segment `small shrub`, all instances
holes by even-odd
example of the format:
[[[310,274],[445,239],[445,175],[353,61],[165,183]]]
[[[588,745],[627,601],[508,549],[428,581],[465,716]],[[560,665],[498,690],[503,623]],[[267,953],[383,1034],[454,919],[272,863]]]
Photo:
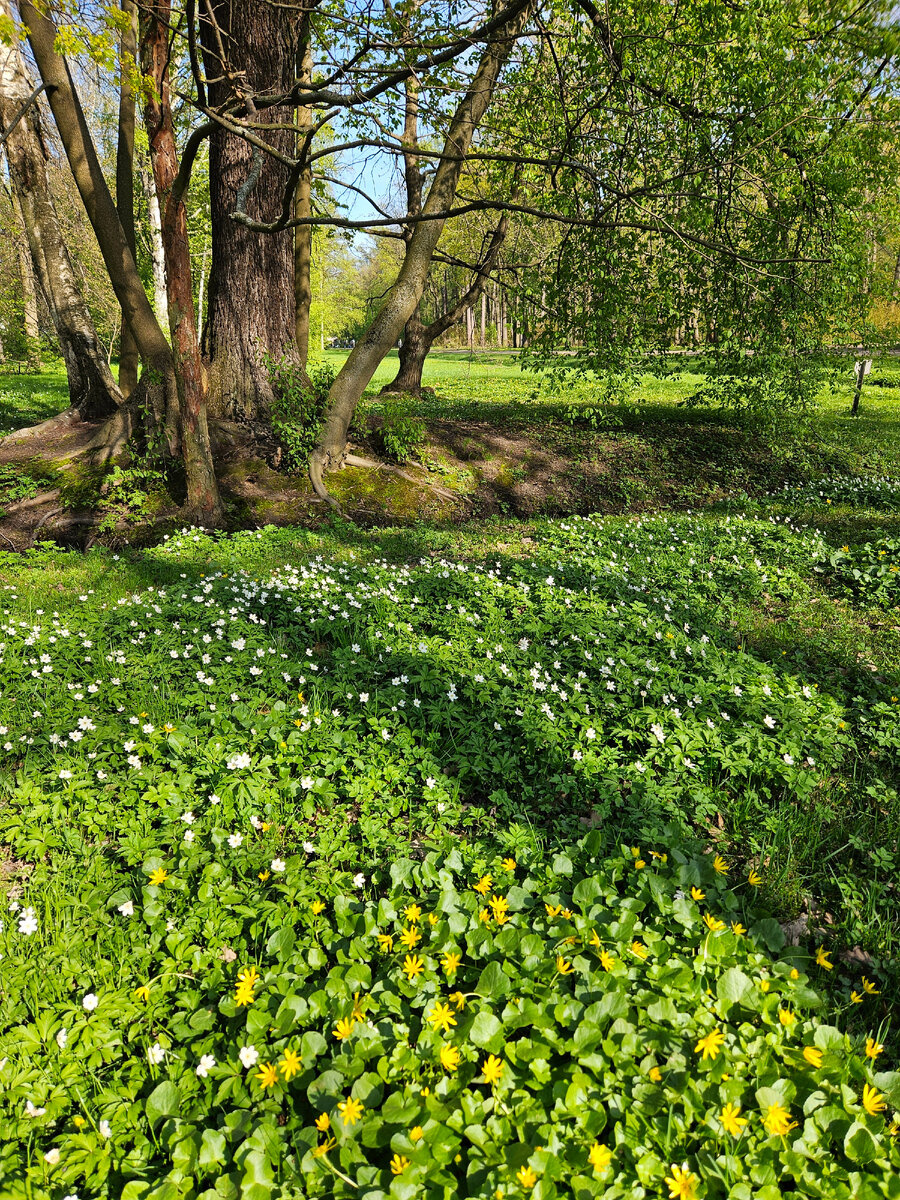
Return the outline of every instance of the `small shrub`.
[[[305,374],[296,362],[287,357],[277,361],[268,358],[267,365],[275,399],[272,411],[272,427],[282,446],[290,469],[302,470],[316,444],[326,400],[335,376],[335,370],[330,363],[310,363]]]
[[[383,404],[383,422],[381,432],[381,438],[384,452],[401,464],[412,459],[424,442],[425,428],[423,421],[413,412],[413,401],[408,395],[386,395]]]

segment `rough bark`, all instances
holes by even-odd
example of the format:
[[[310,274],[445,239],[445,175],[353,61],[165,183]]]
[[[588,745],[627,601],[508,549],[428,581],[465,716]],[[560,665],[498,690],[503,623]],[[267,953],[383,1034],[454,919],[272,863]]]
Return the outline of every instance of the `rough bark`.
[[[73,270],[50,188],[47,150],[41,133],[39,109],[33,103],[9,133],[6,144],[12,189],[23,220],[31,267],[46,300],[66,366],[71,405],[83,419],[99,419],[112,413],[122,401]],[[0,47],[0,122],[8,129],[34,90],[17,44]],[[12,11],[8,0],[0,0],[0,14],[12,18]]]
[[[210,199],[212,234],[212,258],[208,288],[208,312],[203,345],[209,377],[211,414],[249,422],[267,420],[272,394],[264,359],[295,355],[294,240],[290,229],[276,234],[259,234],[229,219],[237,204],[239,191],[256,167],[259,179],[247,199],[246,210],[253,218],[273,220],[289,181],[289,169],[269,155],[254,156],[253,146],[218,127],[210,139]],[[290,89],[296,72],[296,8],[250,0],[210,0],[205,17],[201,8],[200,32],[211,108],[238,97],[247,113],[246,99]],[[295,134],[288,130],[266,132],[266,141],[290,157],[295,149]],[[265,123],[290,123],[294,115],[288,108],[266,108]]]
[[[300,366],[305,372],[308,360],[310,330],[312,225],[298,225],[294,232],[295,343]],[[311,35],[308,13],[304,15],[300,31],[298,61],[298,83],[311,83],[313,66]],[[295,215],[299,218],[310,217],[312,210],[312,169],[308,164],[301,173],[295,195]],[[297,123],[302,130],[310,130],[312,123],[312,109],[301,107],[297,112]],[[300,134],[297,139],[303,144],[306,135]],[[301,143],[301,152],[305,149]]]
[[[205,390],[194,304],[186,209],[184,202],[171,196],[173,182],[179,172],[169,82],[169,56],[168,33],[172,17],[170,0],[151,0],[143,10],[141,25],[141,54],[143,71],[154,83],[153,93],[145,92],[144,114],[156,189],[165,206],[162,227],[162,234],[166,263],[167,295],[171,337],[176,371],[179,380],[182,452],[189,481],[189,504],[198,510],[210,514],[218,524],[223,513],[212,463],[207,417]]]
[[[128,25],[123,31],[120,42],[120,87],[116,168],[116,206],[132,256],[137,259],[134,210],[135,97],[132,85],[132,71],[137,63],[137,13],[134,0],[121,0],[121,9],[128,19]],[[136,341],[123,314],[121,325],[118,382],[123,396],[128,397],[134,390],[138,382],[139,355]]]
[[[33,268],[29,252],[25,244],[21,239],[17,239],[17,253],[22,293],[24,334],[26,366],[30,372],[39,372],[41,368],[40,337],[36,288]]]
[[[31,0],[20,0],[20,11],[42,80],[47,86],[47,94],[67,157],[87,215],[98,241],[107,271],[125,317],[132,329],[142,357],[159,379],[168,410],[180,410],[179,382],[171,349],[149,303],[106,182],[66,62],[55,50],[56,31],[53,22],[39,11]],[[189,514],[207,524],[218,524],[221,518],[221,508],[216,497],[210,498],[206,483],[211,471],[211,461],[207,445],[206,461],[198,464],[193,456],[185,455]],[[177,454],[179,447],[170,443],[170,451]],[[117,412],[110,420],[112,426],[116,425]]]

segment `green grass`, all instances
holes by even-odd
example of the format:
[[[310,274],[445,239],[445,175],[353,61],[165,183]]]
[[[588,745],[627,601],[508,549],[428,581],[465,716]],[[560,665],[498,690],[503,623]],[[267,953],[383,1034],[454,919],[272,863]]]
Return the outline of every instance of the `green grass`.
[[[68,387],[65,369],[61,362],[55,361],[46,365],[39,374],[15,374],[0,367],[0,437],[4,433],[48,419],[68,407]]]

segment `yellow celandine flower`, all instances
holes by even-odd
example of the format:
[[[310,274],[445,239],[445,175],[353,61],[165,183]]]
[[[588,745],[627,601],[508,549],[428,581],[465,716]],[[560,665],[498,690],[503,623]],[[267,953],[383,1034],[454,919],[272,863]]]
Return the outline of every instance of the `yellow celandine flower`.
[[[593,1167],[597,1175],[602,1175],[608,1166],[612,1161],[612,1152],[608,1146],[601,1146],[596,1140],[588,1152],[588,1161]]]
[[[545,902],[545,907],[548,917],[552,918],[560,915],[563,911],[561,905],[553,906],[550,905]]]
[[[359,1121],[364,1110],[364,1106],[361,1101],[355,1098],[350,1098],[338,1104],[338,1109],[345,1125],[352,1125]]]
[[[778,1013],[780,1023],[785,1027],[791,1027],[796,1021],[796,1015],[791,1009],[779,1008]]]
[[[491,918],[491,911],[486,907],[481,909],[479,913],[479,918],[480,922],[486,924],[490,922]]]
[[[330,1128],[331,1122],[328,1113],[323,1113],[315,1120],[315,1126],[318,1131],[325,1132]]]
[[[865,1055],[874,1060],[883,1052],[884,1046],[876,1042],[869,1036],[866,1040]]]
[[[514,871],[517,867],[517,863],[515,859],[511,857],[502,860],[501,864],[506,871]]]
[[[412,927],[404,930],[400,937],[400,941],[407,949],[412,950],[421,939],[421,935],[417,927]]]
[[[721,855],[716,854],[713,860],[713,869],[719,874],[726,875],[728,871],[728,864]]]
[[[592,930],[591,939],[590,937],[589,944],[590,946],[596,948],[600,948],[601,942],[596,930]]]
[[[888,1134],[893,1138],[897,1136],[900,1131],[900,1118],[895,1117],[887,1129]]]
[[[424,1135],[424,1130],[419,1124],[410,1129],[409,1134],[410,1141],[414,1143],[422,1139]]]
[[[462,1011],[466,1005],[466,996],[460,991],[456,991],[450,995],[449,999],[456,1004],[458,1011]]]
[[[669,1195],[671,1200],[696,1200],[697,1195],[696,1188],[699,1181],[697,1177],[691,1173],[686,1163],[681,1166],[673,1165],[671,1169],[671,1175],[664,1178],[670,1190]]]
[[[446,1032],[450,1032],[451,1028],[457,1024],[456,1020],[449,1006],[445,1005],[441,1002],[437,1002],[427,1018],[430,1024],[436,1029],[442,1029]]]
[[[650,849],[650,855],[656,860],[666,863],[668,857],[666,853],[658,852]]]
[[[265,833],[271,827],[271,823],[263,820],[260,824],[260,830]],[[286,748],[286,744],[281,742],[281,748]]]
[[[286,1049],[283,1054],[282,1060],[278,1063],[278,1068],[281,1072],[284,1078],[289,1081],[295,1075],[299,1073],[302,1067],[302,1060],[300,1055],[293,1049]]]
[[[155,886],[161,886],[169,876],[168,872],[163,868],[158,868],[153,871],[149,878],[149,884]]]
[[[721,1110],[720,1119],[721,1123],[727,1132],[735,1137],[741,1136],[742,1130],[748,1123],[747,1119],[739,1116],[740,1110],[740,1106],[729,1103]]]
[[[821,944],[817,949],[815,963],[827,970],[833,970],[833,964],[827,960],[830,952],[825,950]]]
[[[639,940],[634,940],[630,948],[632,952],[638,957],[644,961],[647,957],[649,952],[646,946],[644,946]]]
[[[270,871],[268,869],[258,872],[258,878],[263,882],[267,881],[270,877]]]
[[[73,1119],[73,1123],[76,1129],[80,1130],[84,1128],[87,1122],[85,1117],[80,1115],[76,1115]]]
[[[175,731],[175,726],[169,723],[165,723],[163,726],[163,731],[170,733]]]
[[[851,1001],[854,1003],[862,1003],[864,998],[861,994],[854,990],[851,993]]]
[[[725,1040],[725,1035],[718,1028],[714,1028],[706,1036],[702,1038],[695,1044],[695,1053],[702,1053],[702,1062],[708,1057],[714,1060],[716,1059]]]
[[[886,1107],[885,1101],[880,1093],[873,1087],[865,1083],[863,1090],[862,1103],[867,1113],[874,1116],[884,1111]]]
[[[770,986],[770,982],[767,978],[763,977],[758,981],[758,983],[761,991],[768,992]]]
[[[352,1016],[339,1019],[333,1031],[334,1037],[338,1040],[345,1040],[351,1036],[356,1022]]]
[[[790,1111],[778,1103],[768,1107],[763,1118],[763,1124],[767,1132],[772,1136],[784,1136],[793,1129],[797,1127],[797,1123],[790,1120]]]
[[[503,897],[492,895],[490,902],[494,917],[498,924],[503,924],[509,919],[508,912],[508,901]]]
[[[477,884],[473,885],[475,891],[484,896],[491,890],[493,882],[491,875],[487,874],[482,877]]]
[[[398,1176],[409,1166],[410,1160],[404,1156],[395,1153],[390,1162],[390,1168],[393,1175]]]
[[[560,955],[557,955],[556,960],[556,971],[562,975],[566,975],[572,973],[573,969],[572,965]]]
[[[537,1176],[534,1171],[527,1167],[522,1167],[517,1171],[516,1176],[522,1186],[526,1188],[533,1188],[537,1181]]]
[[[458,1067],[460,1060],[460,1053],[458,1049],[451,1045],[445,1045],[441,1047],[439,1056],[442,1067],[449,1072],[454,1072]]]
[[[133,994],[134,998],[147,1002],[149,1001],[150,991],[149,985],[143,985],[134,989]]]
[[[438,922],[438,916],[433,913],[428,915],[428,919],[431,926],[435,926]]]
[[[238,1007],[247,1006],[255,1001],[254,988],[259,981],[259,975],[255,966],[248,968],[244,968],[239,972],[235,986],[235,1002]]]
[[[275,1066],[268,1063],[263,1062],[259,1064],[259,1069],[255,1077],[259,1083],[261,1090],[274,1086],[277,1082],[277,1074]]]
[[[385,953],[390,952],[393,948],[393,937],[388,934],[378,934],[377,939],[380,950]]]
[[[484,1062],[482,1066],[482,1071],[485,1082],[492,1085],[498,1081],[503,1073],[504,1065],[503,1060],[491,1054]]]
[[[601,951],[600,958],[600,963],[603,969],[608,972],[612,970],[616,959],[605,949]]]
[[[421,907],[417,904],[413,903],[404,910],[404,917],[409,924],[412,924],[416,922],[420,919],[422,912]]]
[[[634,864],[636,869],[643,869],[646,865],[645,859],[637,859]]]
[[[799,979],[799,972],[796,968],[792,968],[790,972],[790,977],[793,981]]]
[[[324,902],[318,899],[310,904],[310,909],[314,915],[319,915],[324,911],[326,906]]]
[[[710,932],[716,932],[726,929],[725,922],[715,917],[708,913],[704,913],[703,920]]]
[[[739,922],[733,922],[731,926],[732,932],[737,936],[741,936],[747,933],[746,928]]]
[[[444,953],[442,960],[442,967],[445,973],[449,975],[456,972],[461,960],[461,953],[449,951]]]
[[[699,901],[705,899],[705,892],[700,888],[696,886],[691,886],[691,896],[695,901]]]
[[[411,982],[413,980],[424,971],[424,963],[421,957],[414,955],[407,955],[404,960],[403,967],[403,971]]]
[[[331,1137],[316,1147],[312,1151],[313,1157],[317,1158],[322,1157],[335,1147],[337,1140],[335,1137]]]
[[[661,1082],[662,1078],[662,1074],[660,1068],[657,1066],[652,1066],[648,1072],[648,1076],[651,1081],[655,1083]]]
[[[563,918],[567,919],[571,919],[573,915],[572,911],[567,908],[562,909],[560,914]]]
[[[818,1048],[806,1046],[803,1050],[803,1058],[811,1065],[815,1068],[821,1068],[823,1059],[823,1052]]]
[[[862,982],[863,990],[868,994],[878,995],[880,993],[873,983],[865,977],[863,977]]]
[[[640,847],[631,847],[631,851],[632,857],[636,859],[641,856],[641,852]]]
[[[353,1007],[351,1016],[354,1021],[363,1021],[365,1018],[364,1005],[368,1002],[368,997],[364,997],[360,1000],[360,993],[355,991],[353,999]]]
[[[748,882],[751,886],[756,887],[761,885],[762,881],[761,877],[755,870],[751,870],[748,875]]]

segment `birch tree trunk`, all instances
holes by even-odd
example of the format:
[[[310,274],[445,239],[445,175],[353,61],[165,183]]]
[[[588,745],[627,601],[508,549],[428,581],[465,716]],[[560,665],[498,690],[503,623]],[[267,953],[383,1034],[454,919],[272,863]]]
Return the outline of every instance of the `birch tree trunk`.
[[[300,365],[305,372],[308,360],[310,331],[312,225],[297,225],[294,234],[295,341]],[[313,63],[309,14],[304,14],[300,35],[300,42],[298,58],[298,83],[307,85],[312,81]],[[310,217],[312,210],[312,170],[308,165],[300,175],[295,196],[295,214],[297,218]],[[309,130],[312,125],[312,109],[300,107],[297,112],[297,123],[301,130]],[[303,142],[306,135],[300,134],[297,141]]]
[[[39,110],[33,103],[10,130],[10,126],[34,91],[17,43],[0,46],[0,121],[8,132],[6,146],[12,189],[22,216],[30,259],[28,275],[32,279],[32,269],[47,302],[66,366],[71,405],[84,419],[100,419],[114,412],[122,400],[117,388],[73,270],[50,189],[47,151],[41,134]],[[0,0],[0,14],[13,18],[9,0]]]
[[[157,320],[163,329],[169,329],[169,319],[165,261],[165,253],[162,235],[162,221],[156,185],[152,172],[141,168],[140,175],[148,210],[148,221],[150,233],[151,260],[154,301],[153,305]]]

